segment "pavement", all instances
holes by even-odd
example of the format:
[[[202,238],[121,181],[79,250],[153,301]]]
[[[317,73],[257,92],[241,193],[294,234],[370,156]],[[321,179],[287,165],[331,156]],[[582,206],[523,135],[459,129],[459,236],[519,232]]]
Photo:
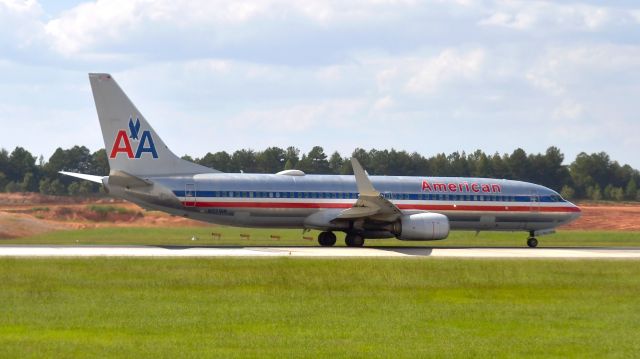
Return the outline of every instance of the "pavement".
[[[88,246],[44,245],[0,245],[0,257],[299,257],[314,258],[394,257],[399,258],[423,257],[474,258],[528,258],[551,259],[640,259],[640,248],[602,248],[588,247],[576,248],[572,247],[552,248],[494,247],[487,248],[467,247],[368,247],[358,248],[336,247],[220,247],[206,246]]]

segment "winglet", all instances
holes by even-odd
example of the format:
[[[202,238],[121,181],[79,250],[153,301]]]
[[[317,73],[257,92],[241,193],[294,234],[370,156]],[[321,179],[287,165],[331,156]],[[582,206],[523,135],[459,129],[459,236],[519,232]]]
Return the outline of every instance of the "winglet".
[[[353,171],[356,179],[356,183],[358,191],[361,196],[377,196],[380,194],[373,186],[367,174],[361,165],[355,157],[352,157],[351,160]]]

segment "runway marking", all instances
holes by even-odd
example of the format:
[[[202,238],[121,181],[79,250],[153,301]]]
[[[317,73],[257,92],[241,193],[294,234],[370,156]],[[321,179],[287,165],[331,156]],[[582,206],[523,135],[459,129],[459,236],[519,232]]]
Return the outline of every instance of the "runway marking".
[[[177,246],[78,246],[17,245],[13,246],[0,246],[0,257],[289,257],[318,257],[344,258],[363,257],[438,257],[461,258],[551,258],[566,259],[571,258],[594,259],[640,259],[640,248],[503,248],[440,248],[418,247],[394,247],[356,248],[336,247],[332,248],[320,247],[199,247]]]

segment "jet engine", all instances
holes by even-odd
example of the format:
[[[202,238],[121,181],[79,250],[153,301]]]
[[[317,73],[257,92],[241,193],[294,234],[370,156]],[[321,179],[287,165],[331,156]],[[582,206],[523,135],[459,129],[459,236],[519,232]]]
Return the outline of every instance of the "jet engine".
[[[397,238],[401,240],[437,240],[447,238],[450,229],[449,220],[445,215],[434,213],[418,213],[414,214],[409,214],[401,216],[395,231]]]

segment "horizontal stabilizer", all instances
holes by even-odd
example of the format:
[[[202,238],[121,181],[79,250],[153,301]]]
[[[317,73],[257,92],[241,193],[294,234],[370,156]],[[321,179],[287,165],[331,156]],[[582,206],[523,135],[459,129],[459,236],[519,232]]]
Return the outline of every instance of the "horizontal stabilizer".
[[[59,171],[59,173],[65,175],[78,178],[89,181],[101,184],[103,183],[103,176],[99,176],[86,174],[76,173],[71,172]]]

